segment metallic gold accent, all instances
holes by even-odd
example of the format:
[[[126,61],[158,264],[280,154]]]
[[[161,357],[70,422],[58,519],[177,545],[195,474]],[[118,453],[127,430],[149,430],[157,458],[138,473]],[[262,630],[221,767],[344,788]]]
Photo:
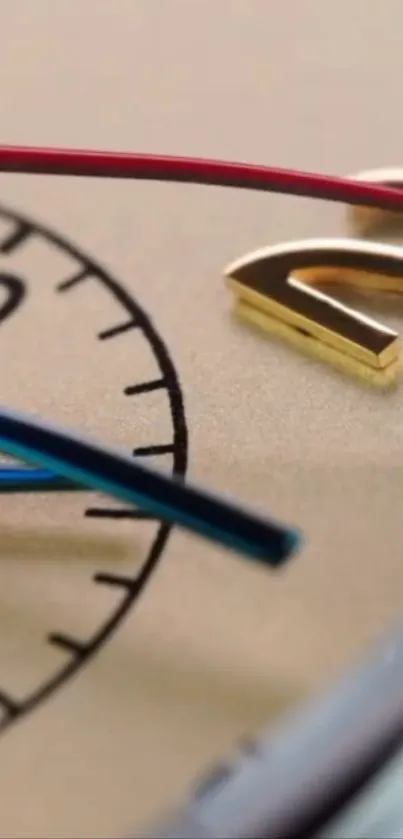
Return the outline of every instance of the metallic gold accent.
[[[403,213],[373,207],[349,206],[347,210],[347,217],[348,227],[354,235],[365,236],[387,232],[403,231]],[[403,189],[403,167],[391,167],[374,170],[370,170],[359,173],[350,177],[352,179],[374,184],[392,187],[398,189]]]
[[[249,254],[227,267],[224,273],[236,299],[235,311],[238,316],[281,338],[301,350],[324,360],[375,385],[383,387],[395,384],[399,370],[400,342],[397,333],[313,287],[313,283],[332,281],[345,286],[372,288],[379,290],[390,289],[403,291],[403,248],[351,239],[318,239],[287,243],[267,247]]]

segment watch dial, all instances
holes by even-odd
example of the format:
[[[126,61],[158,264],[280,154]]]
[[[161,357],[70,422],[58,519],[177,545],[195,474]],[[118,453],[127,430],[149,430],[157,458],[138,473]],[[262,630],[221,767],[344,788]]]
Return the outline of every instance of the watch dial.
[[[347,235],[345,207],[299,198],[201,186],[11,175],[1,176],[0,241],[0,401],[124,448],[146,463],[201,483],[303,531],[303,547],[283,569],[268,571],[176,528],[170,529],[94,492],[0,496],[0,838],[127,836],[181,798],[191,782],[231,751],[238,739],[258,731],[284,709],[328,683],[401,613],[403,582],[402,544],[403,385],[388,393],[373,390],[232,317],[233,299],[223,277],[224,267],[250,251],[296,240]],[[336,4],[231,0],[215,2],[120,0],[112,4],[14,0],[2,6],[1,91],[3,142],[210,156],[340,175],[402,165],[401,64],[402,3],[375,3],[341,0]],[[402,302],[338,292],[339,299],[402,333]]]

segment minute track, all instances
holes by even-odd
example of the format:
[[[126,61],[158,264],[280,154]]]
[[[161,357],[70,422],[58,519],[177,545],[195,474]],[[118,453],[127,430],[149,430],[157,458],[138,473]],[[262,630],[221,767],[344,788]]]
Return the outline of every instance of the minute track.
[[[181,386],[172,360],[164,342],[148,316],[127,291],[96,262],[61,236],[45,227],[4,207],[0,207],[0,220],[7,229],[0,238],[0,255],[9,264],[29,247],[31,242],[42,241],[47,247],[66,254],[78,268],[65,276],[53,287],[63,300],[64,294],[74,295],[84,281],[91,279],[91,293],[96,294],[98,283],[106,290],[114,304],[121,306],[120,324],[118,313],[115,322],[111,321],[94,332],[94,339],[103,342],[116,354],[120,353],[121,341],[131,341],[131,331],[150,346],[160,376],[164,381],[160,398],[168,403],[172,437],[172,473],[182,477],[186,474],[188,437]],[[135,561],[132,573],[123,575],[124,581],[118,583],[113,573],[109,574],[105,568],[87,577],[83,566],[82,585],[95,585],[100,590],[109,588],[119,595],[118,605],[113,606],[94,632],[90,633],[89,640],[77,641],[63,628],[48,629],[43,638],[43,643],[49,643],[60,651],[61,665],[20,696],[7,687],[7,673],[0,674],[0,707],[1,711],[0,732],[5,732],[22,717],[48,698],[97,654],[135,604],[155,570],[167,544],[172,528],[159,520],[138,515],[126,515],[141,512],[123,509],[113,511],[114,524],[119,530],[126,519],[126,526],[137,528],[154,528],[149,546],[145,551],[141,568]],[[91,518],[91,509],[96,510],[95,505],[87,510],[83,501],[82,516]],[[18,306],[10,321],[10,331],[13,317],[18,317]],[[127,399],[127,412],[132,403]],[[34,288],[28,291],[34,295]],[[116,603],[116,597],[111,602]]]

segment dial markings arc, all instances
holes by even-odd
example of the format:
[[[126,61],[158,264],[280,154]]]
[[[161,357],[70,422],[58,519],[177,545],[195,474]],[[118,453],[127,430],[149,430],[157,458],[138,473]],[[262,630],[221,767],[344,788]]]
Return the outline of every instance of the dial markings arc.
[[[25,244],[31,236],[40,237],[49,245],[70,255],[75,262],[81,264],[82,270],[57,285],[54,292],[59,293],[78,286],[84,280],[91,277],[103,284],[126,312],[127,318],[122,325],[106,328],[93,337],[100,340],[107,340],[133,328],[140,329],[153,351],[167,393],[173,430],[173,443],[168,445],[173,457],[173,473],[181,478],[186,473],[188,454],[188,435],[182,391],[175,367],[168,350],[149,317],[125,289],[106,271],[67,239],[46,226],[35,222],[21,214],[0,205],[0,217],[14,224],[14,230],[0,242],[0,252],[5,255],[10,254]],[[5,711],[0,723],[0,733],[6,733],[19,718],[33,711],[94,657],[117,629],[143,592],[155,569],[167,544],[172,528],[169,524],[158,522],[156,533],[140,572],[137,567],[132,579],[108,573],[96,574],[91,580],[92,584],[122,588],[122,599],[88,642],[84,643],[59,632],[52,632],[46,640],[55,646],[71,651],[67,662],[21,700],[13,700],[6,691],[0,691],[0,706]],[[125,518],[120,510],[118,517]],[[141,511],[124,511],[136,514]]]

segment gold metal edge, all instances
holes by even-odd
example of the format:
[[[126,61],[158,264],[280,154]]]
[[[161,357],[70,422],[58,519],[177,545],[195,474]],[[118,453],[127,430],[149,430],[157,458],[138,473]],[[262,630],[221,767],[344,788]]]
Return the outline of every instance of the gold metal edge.
[[[379,329],[390,332],[391,339],[389,345],[379,356],[364,347],[349,340],[317,322],[309,319],[274,300],[250,289],[235,279],[227,277],[227,284],[235,294],[236,298],[272,320],[276,319],[295,332],[299,330],[308,333],[309,339],[323,344],[339,353],[346,356],[350,355],[358,362],[373,369],[382,369],[397,361],[400,354],[400,345],[399,336],[391,330],[387,330],[380,324],[376,324]],[[342,307],[356,317],[358,313],[348,307]]]
[[[383,368],[374,368],[343,352],[308,335],[302,333],[282,320],[271,316],[265,311],[256,308],[244,299],[237,298],[233,310],[236,317],[245,322],[281,340],[306,355],[325,362],[338,371],[347,374],[372,387],[382,390],[388,390],[395,389],[401,377],[402,369],[400,357]]]

